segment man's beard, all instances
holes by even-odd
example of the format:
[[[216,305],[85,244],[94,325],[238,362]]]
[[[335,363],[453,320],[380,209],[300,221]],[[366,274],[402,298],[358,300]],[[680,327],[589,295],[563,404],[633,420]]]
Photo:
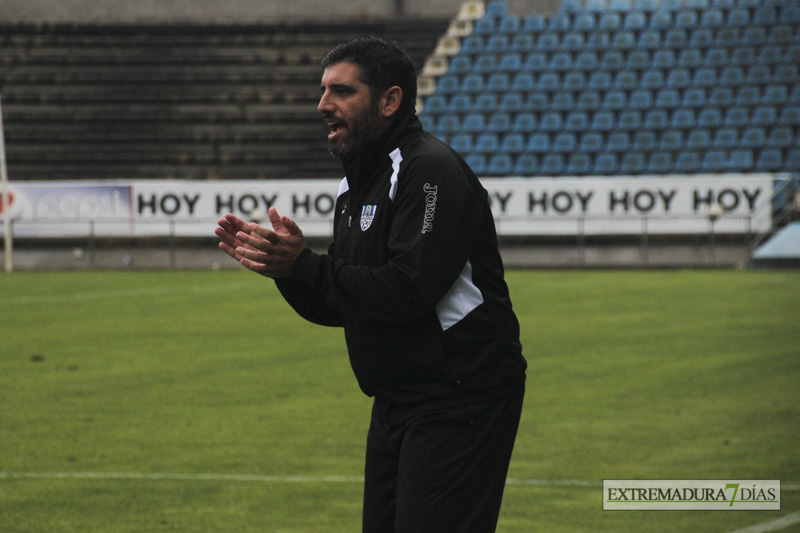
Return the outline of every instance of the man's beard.
[[[371,105],[362,113],[351,120],[348,124],[349,137],[337,148],[331,145],[328,150],[332,155],[341,159],[347,159],[355,157],[361,154],[365,149],[376,141],[380,135],[381,131],[381,125],[375,105]]]

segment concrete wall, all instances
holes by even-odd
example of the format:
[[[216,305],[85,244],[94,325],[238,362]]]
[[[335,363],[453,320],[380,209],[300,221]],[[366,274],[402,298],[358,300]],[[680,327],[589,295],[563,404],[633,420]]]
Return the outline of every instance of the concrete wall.
[[[71,23],[192,22],[197,23],[220,22],[252,22],[282,20],[315,20],[359,18],[378,18],[396,15],[400,10],[405,16],[428,17],[450,17],[458,13],[462,0],[349,0],[345,2],[334,2],[327,0],[0,0],[0,22],[59,23]],[[510,12],[518,14],[537,13],[550,13],[559,6],[560,0],[507,0]]]

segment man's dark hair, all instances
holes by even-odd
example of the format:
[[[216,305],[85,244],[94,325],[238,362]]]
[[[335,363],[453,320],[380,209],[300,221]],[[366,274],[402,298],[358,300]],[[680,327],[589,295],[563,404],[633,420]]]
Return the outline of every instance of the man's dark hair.
[[[403,99],[398,111],[398,117],[403,118],[415,112],[417,89],[417,78],[415,68],[408,54],[396,45],[379,38],[370,36],[357,38],[346,43],[339,45],[330,51],[321,63],[323,69],[342,62],[349,62],[360,66],[361,80],[370,87],[372,95],[376,97],[391,86],[399,86],[403,93]]]

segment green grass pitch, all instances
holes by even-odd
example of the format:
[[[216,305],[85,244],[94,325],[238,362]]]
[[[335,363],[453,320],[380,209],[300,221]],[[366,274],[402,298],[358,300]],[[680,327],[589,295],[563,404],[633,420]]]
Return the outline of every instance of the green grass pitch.
[[[306,324],[285,304],[270,281],[243,271],[177,271],[169,272],[113,272],[17,273],[0,277],[0,532],[352,532],[360,530],[363,447],[371,401],[360,393],[350,371],[341,331]],[[800,511],[800,272],[720,271],[510,271],[507,277],[522,326],[524,351],[529,361],[528,391],[498,532],[729,532]],[[602,511],[602,479],[782,479],[782,511]]]

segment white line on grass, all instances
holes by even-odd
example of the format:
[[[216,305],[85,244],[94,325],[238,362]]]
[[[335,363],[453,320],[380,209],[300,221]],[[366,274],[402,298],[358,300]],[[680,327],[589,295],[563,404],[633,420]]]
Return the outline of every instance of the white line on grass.
[[[192,474],[168,473],[113,472],[0,472],[0,479],[120,479],[143,480],[177,480],[200,481],[243,481],[291,483],[302,482],[343,483],[360,483],[364,481],[363,476],[314,476],[292,475],[224,474]],[[509,478],[506,485],[554,487],[559,486],[596,487],[602,486],[602,482],[594,480],[566,479],[523,479]],[[781,491],[800,491],[800,484],[781,484]]]
[[[65,301],[80,301],[113,298],[122,298],[187,293],[199,293],[253,287],[253,281],[241,281],[225,283],[202,285],[174,285],[159,287],[145,287],[126,289],[103,290],[79,293],[75,293],[35,295],[25,295],[4,299],[4,303],[11,304],[32,304]]]
[[[782,529],[800,523],[800,512],[795,512],[771,521],[753,525],[745,528],[736,530],[732,533],[765,533]]]

